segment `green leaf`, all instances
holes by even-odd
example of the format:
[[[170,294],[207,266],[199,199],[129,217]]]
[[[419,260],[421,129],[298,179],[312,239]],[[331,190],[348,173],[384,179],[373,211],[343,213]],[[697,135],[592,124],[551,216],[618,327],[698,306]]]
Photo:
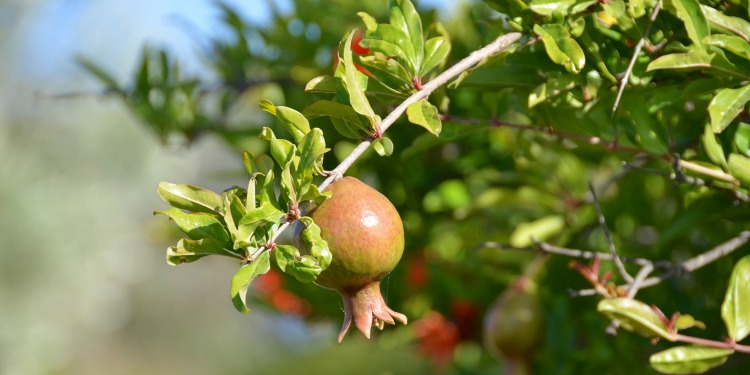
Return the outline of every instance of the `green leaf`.
[[[547,53],[551,60],[555,63],[564,66],[570,73],[578,74],[585,65],[585,56],[583,51],[577,41],[571,37],[569,33],[562,25],[556,24],[548,24],[546,25],[534,25],[534,32],[541,37]]]
[[[410,43],[413,53],[413,57],[411,61],[411,66],[413,66],[415,71],[421,71],[422,62],[424,58],[424,38],[421,19],[413,4],[410,0],[390,0],[390,24],[401,30],[407,37]]]
[[[643,96],[635,96],[627,101],[628,105],[627,115],[632,119],[632,123],[636,131],[637,142],[645,149],[650,152],[656,154],[664,154],[668,149],[662,129],[662,122],[658,121],[653,115],[642,109],[647,107]]]
[[[191,185],[183,184],[176,184],[165,182],[160,182],[157,189],[158,195],[167,203],[174,207],[193,212],[201,212],[213,214],[218,214],[221,212],[222,200],[221,196],[212,191]]]
[[[299,145],[300,162],[299,165],[299,173],[302,177],[303,184],[304,183],[311,181],[313,174],[321,174],[324,172],[322,166],[323,156],[327,151],[325,141],[322,130],[318,128],[313,128],[301,141]]]
[[[175,265],[193,262],[203,257],[210,255],[234,256],[239,257],[239,255],[223,247],[223,244],[211,238],[205,238],[200,240],[180,239],[176,246],[168,248],[166,255],[166,260],[169,265]]]
[[[749,78],[742,72],[737,69],[732,63],[727,60],[725,56],[717,52],[708,52],[702,49],[692,48],[688,52],[682,53],[675,53],[662,56],[652,61],[647,67],[647,71],[651,71],[665,69],[713,69],[719,72],[726,73],[744,78]]]
[[[259,207],[249,212],[240,219],[238,226],[238,234],[235,242],[247,243],[251,243],[255,235],[255,232],[258,228],[267,224],[274,224],[280,221],[280,220],[285,214],[269,202],[263,202]]]
[[[357,14],[362,20],[366,27],[367,32],[368,31],[373,31],[377,29],[378,25],[377,20],[366,12],[358,12]]]
[[[266,273],[270,270],[270,256],[269,251],[264,251],[251,263],[246,264],[239,269],[232,278],[230,292],[233,304],[237,310],[244,314],[250,313],[246,302],[247,295],[247,291],[251,283],[256,277]]]
[[[676,16],[682,20],[684,24],[689,37],[696,46],[701,46],[704,37],[706,37],[710,33],[707,20],[697,0],[672,0],[666,3],[671,5],[668,9],[673,12]]]
[[[750,256],[745,256],[738,261],[735,265],[729,280],[729,284],[721,310],[721,315],[726,325],[729,336],[735,342],[745,339],[750,332]],[[748,161],[748,167],[750,167],[750,159]],[[732,158],[730,155],[730,162]]]
[[[565,227],[565,219],[561,216],[547,216],[534,221],[518,225],[510,236],[510,245],[517,247],[525,247],[533,244],[534,240],[541,241],[545,241],[555,235],[560,233]]]
[[[301,282],[308,283],[314,281],[320,273],[322,269],[315,258],[309,255],[302,255],[296,247],[289,245],[277,245],[274,249],[274,253],[277,264],[282,271],[294,277]]]
[[[738,152],[743,155],[750,157],[750,124],[740,122],[737,127],[735,133],[733,142]]]
[[[449,55],[451,48],[450,40],[444,36],[438,36],[428,39],[425,45],[425,59],[420,71],[419,76],[423,76],[427,74],[435,68],[443,64]]]
[[[551,98],[564,94],[575,88],[578,84],[578,76],[565,75],[549,78],[547,82],[543,83],[532,90],[528,97],[528,107],[531,108],[546,101]]]
[[[379,24],[375,30],[368,31],[360,43],[360,45],[375,52],[379,52],[389,57],[393,57],[408,69],[410,73],[416,73],[415,67],[413,66],[414,54],[409,38],[403,31],[389,24]]]
[[[234,194],[225,194],[223,198],[224,200],[224,221],[231,237],[232,241],[236,239],[239,232],[238,228],[240,219],[247,214],[247,209],[239,197]],[[255,194],[253,190],[252,192],[248,193],[248,202],[251,196],[253,201],[255,197]],[[254,189],[255,186],[254,181],[251,180],[251,184]],[[254,208],[254,205],[250,208]]]
[[[718,142],[714,133],[713,133],[709,124],[706,124],[702,138],[702,143],[705,151],[710,160],[715,163],[721,165],[724,169],[728,168],[726,158],[722,146]]]
[[[619,321],[622,328],[638,333],[647,337],[660,337],[674,342],[674,338],[669,333],[665,324],[651,307],[640,301],[628,298],[616,298],[614,299],[605,299],[599,302],[597,306],[597,311],[605,315],[610,319]]]
[[[715,35],[711,35],[704,38],[703,43],[710,46],[714,46],[728,51],[747,60],[750,60],[750,46],[747,41],[738,36],[732,35],[717,34]]]
[[[515,16],[519,16],[525,13],[528,13],[529,9],[528,5],[525,3],[528,1],[518,0],[485,0],[486,3],[499,12],[508,15]]]
[[[375,56],[363,56],[359,58],[361,64],[371,72],[377,81],[390,90],[400,95],[407,95],[416,92],[409,74],[404,66],[394,59],[388,59],[384,60]]]
[[[243,151],[243,161],[247,171],[251,178],[258,174],[263,175],[267,175],[269,171],[272,171],[274,167],[274,163],[272,159],[268,156],[264,154],[254,157],[253,154],[247,151]]]
[[[288,203],[289,208],[296,202],[298,202],[297,195],[298,187],[297,185],[299,180],[294,178],[292,175],[291,166],[287,165],[282,171],[281,176],[280,187],[281,193],[280,200]]]
[[[318,117],[325,116],[341,120],[347,123],[347,125],[353,129],[352,131],[360,130],[366,133],[369,131],[369,123],[364,122],[362,117],[351,107],[337,102],[325,100],[319,100],[303,110],[303,114],[310,119]]]
[[[731,175],[741,182],[740,183],[746,187],[750,187],[750,158],[740,154],[734,153],[729,155],[728,162],[728,169]]]
[[[699,346],[680,346],[668,349],[650,356],[649,361],[652,367],[658,371],[667,374],[698,374],[725,363],[727,359],[734,351],[729,349],[724,349]]]
[[[406,110],[408,119],[413,124],[418,125],[424,128],[434,135],[438,136],[442,129],[442,123],[438,115],[438,109],[425,99],[422,99],[417,102],[411,104]]]
[[[107,89],[112,90],[120,90],[119,86],[117,82],[113,77],[113,76],[106,72],[90,60],[79,55],[76,59],[77,63],[92,75],[98,79]]]
[[[260,101],[260,108],[278,118],[284,127],[292,136],[295,142],[299,142],[300,139],[310,131],[310,126],[306,118],[300,113],[292,108],[281,106],[274,106],[272,102],[264,99]]]
[[[345,74],[344,79],[352,108],[358,113],[363,115],[375,122],[375,115],[365,94],[365,87],[361,87],[359,76],[364,75],[356,69],[352,55],[351,44],[354,33],[350,32],[346,40],[346,41],[343,53],[344,57]]]
[[[305,92],[316,93],[335,93],[337,89],[337,83],[335,78],[331,76],[327,75],[322,75],[314,78],[307,83],[305,87]]]
[[[327,269],[332,260],[332,255],[328,246],[328,244],[321,236],[321,232],[319,226],[313,222],[313,220],[309,217],[303,217],[299,219],[305,226],[301,236],[302,241],[308,253],[317,260],[321,270]]]
[[[750,43],[750,22],[738,17],[728,16],[721,12],[711,7],[704,5],[700,5],[707,20],[710,24],[723,29],[729,32],[734,33],[746,41]]]
[[[727,128],[734,119],[741,113],[748,101],[750,101],[750,84],[737,89],[726,88],[719,91],[709,104],[708,108],[711,121],[711,126],[714,133],[720,133]]]
[[[259,190],[260,196],[256,203],[256,206],[262,206],[265,204],[269,204],[277,209],[280,209],[280,205],[276,197],[275,185],[274,184],[275,179],[273,170],[269,170],[264,177],[255,176],[257,177],[255,179],[257,183],[256,186],[260,188]],[[251,212],[251,208],[249,204],[248,205],[248,212]],[[248,203],[251,201],[248,199]]]
[[[527,4],[534,13],[545,16],[550,16],[556,13],[567,15],[569,9],[580,1],[577,0],[533,0]]]
[[[381,156],[390,156],[393,151],[393,147],[394,147],[392,142],[389,138],[384,136],[382,139],[376,139],[372,141],[373,149]]]
[[[629,0],[628,3],[628,13],[632,18],[636,19],[641,17],[646,14],[646,7],[645,0]]]
[[[229,235],[222,224],[216,216],[204,213],[186,213],[177,208],[171,208],[165,211],[155,211],[155,214],[163,214],[168,216],[176,223],[180,230],[189,236],[192,240],[199,240],[205,238],[212,238],[222,243],[230,241]]]
[[[282,168],[290,164],[293,160],[296,153],[296,146],[288,140],[276,138],[274,133],[269,127],[264,127],[261,132],[260,137],[265,140],[269,141],[269,149],[272,156],[278,165],[280,165]]]
[[[675,322],[673,329],[676,331],[681,330],[687,329],[695,327],[705,330],[706,326],[703,322],[696,319],[690,315],[680,315]]]
[[[299,199],[300,202],[307,201],[312,201],[316,205],[320,205],[328,198],[332,195],[330,191],[320,192],[318,188],[315,184],[310,183],[305,186],[303,186],[302,190],[303,192]]]

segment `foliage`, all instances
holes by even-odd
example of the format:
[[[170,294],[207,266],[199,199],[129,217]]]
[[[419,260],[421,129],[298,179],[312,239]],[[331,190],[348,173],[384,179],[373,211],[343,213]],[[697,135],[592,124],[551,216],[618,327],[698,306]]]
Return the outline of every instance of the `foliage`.
[[[745,107],[750,98],[750,27],[747,4],[731,1],[670,0],[610,1],[559,0],[495,1],[467,6],[443,25],[407,0],[393,0],[359,13],[361,42],[353,28],[355,9],[343,2],[321,7],[315,0],[296,0],[294,15],[275,14],[270,26],[248,25],[232,8],[220,3],[223,19],[233,33],[229,41],[214,40],[209,61],[220,82],[182,77],[166,52],[145,52],[131,88],[122,86],[88,60],[81,61],[165,142],[173,136],[190,142],[205,134],[217,134],[243,154],[250,184],[216,193],[189,185],[160,183],[158,193],[172,208],[164,211],[187,236],[166,252],[169,264],[187,263],[215,254],[237,258],[241,265],[231,284],[232,298],[239,311],[247,312],[246,292],[276,264],[282,272],[304,283],[288,283],[287,290],[311,303],[311,317],[335,317],[341,312],[309,283],[330,263],[330,254],[311,220],[302,216],[307,203],[325,200],[317,183],[361,142],[371,142],[379,157],[367,152],[349,170],[391,198],[404,220],[408,245],[401,265],[388,277],[390,303],[414,320],[429,317],[460,334],[426,353],[455,373],[482,373],[493,367],[490,357],[465,354],[478,351],[480,314],[527,265],[538,242],[595,251],[607,250],[587,182],[592,182],[617,251],[624,257],[647,259],[678,262],[736,236],[750,225],[750,124]],[[667,341],[687,341],[677,330],[706,326],[700,337],[720,338],[728,332],[732,346],[748,335],[747,257],[735,264],[722,305],[725,281],[734,263],[731,254],[691,274],[640,292],[638,300],[625,296],[633,285],[621,271],[613,278],[599,276],[599,263],[575,267],[605,298],[597,303],[566,293],[586,287],[561,257],[552,255],[536,278],[545,318],[545,341],[535,354],[532,367],[539,373],[649,373],[647,355],[653,368],[664,373],[698,373],[719,365],[725,372],[740,371],[731,347],[686,346],[653,348],[640,336],[621,333],[615,339],[603,334],[609,318],[620,322],[620,328]],[[409,106],[403,119],[384,134],[383,117],[458,60],[510,30],[522,33],[523,39],[465,71],[448,86]],[[295,219],[304,221],[310,254],[275,240]],[[691,312],[670,320],[639,299],[665,310]],[[510,252],[477,244],[486,241],[509,244]],[[247,97],[259,101],[261,111],[246,108]],[[608,263],[602,271],[620,271]],[[276,118],[271,125],[264,112]],[[449,319],[434,319],[436,312]]]

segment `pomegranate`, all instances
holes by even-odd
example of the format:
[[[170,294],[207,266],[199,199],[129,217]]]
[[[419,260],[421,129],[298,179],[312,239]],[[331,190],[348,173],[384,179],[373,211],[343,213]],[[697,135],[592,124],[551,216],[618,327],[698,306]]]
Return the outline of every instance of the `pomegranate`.
[[[404,231],[401,219],[396,209],[385,196],[354,177],[345,177],[329,185],[325,190],[331,191],[332,196],[322,204],[310,210],[308,214],[321,229],[321,236],[328,243],[333,259],[329,267],[318,276],[315,283],[323,287],[338,291],[343,297],[345,318],[338,339],[340,343],[353,323],[369,339],[371,327],[375,326],[382,330],[385,323],[395,324],[394,319],[406,324],[407,320],[406,316],[390,309],[385,303],[380,291],[380,280],[393,270],[400,260],[404,247]],[[299,248],[305,250],[301,238],[301,222],[297,228],[295,238]]]
[[[484,327],[484,337],[485,345],[490,352],[499,359],[503,360],[507,374],[529,374],[529,370],[527,361],[537,350],[542,337],[544,321],[537,297],[535,283],[529,277],[521,276],[500,295],[485,316]]]

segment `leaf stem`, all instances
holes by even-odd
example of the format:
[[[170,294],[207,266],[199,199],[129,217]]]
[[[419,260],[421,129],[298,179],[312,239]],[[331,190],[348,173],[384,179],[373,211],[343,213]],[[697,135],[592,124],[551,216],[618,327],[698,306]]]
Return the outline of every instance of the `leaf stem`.
[[[748,353],[750,354],[750,346],[738,344],[734,342],[728,342],[718,341],[689,336],[684,335],[678,333],[674,334],[675,341],[683,342],[698,345],[711,347],[718,348],[729,349],[733,350],[737,352]]]

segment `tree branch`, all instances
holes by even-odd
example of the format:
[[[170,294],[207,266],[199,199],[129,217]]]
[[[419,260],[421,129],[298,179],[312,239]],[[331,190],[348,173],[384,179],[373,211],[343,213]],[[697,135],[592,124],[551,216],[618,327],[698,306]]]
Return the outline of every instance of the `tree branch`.
[[[670,278],[695,271],[735,251],[750,241],[750,231],[743,231],[735,237],[700,254],[677,264],[673,264],[668,261],[653,261],[648,259],[620,257],[621,261],[639,265],[643,268],[632,282],[625,286],[629,291],[635,288],[639,290],[656,285]],[[558,247],[540,241],[533,247],[515,247],[511,245],[494,242],[485,242],[477,245],[474,249],[485,248],[491,248],[505,250],[538,251],[574,258],[591,259],[597,258],[606,261],[612,261],[616,258],[611,253],[597,252]],[[663,274],[639,280],[639,277],[645,277],[654,270],[666,270]],[[580,295],[589,295],[592,291],[587,289],[576,293]],[[642,270],[647,267],[647,271]]]
[[[589,181],[589,189],[591,193],[594,205],[596,209],[598,220],[605,236],[613,261],[621,275],[628,283],[633,283],[634,279],[626,270],[622,261],[618,255],[613,242],[599,203],[597,195],[592,183]]]
[[[656,285],[669,278],[685,273],[689,273],[701,268],[710,263],[733,252],[750,241],[750,231],[744,231],[737,236],[709,250],[694,257],[684,261],[675,266],[671,267],[672,269],[664,274],[659,276],[651,277],[643,281],[640,289]]]

